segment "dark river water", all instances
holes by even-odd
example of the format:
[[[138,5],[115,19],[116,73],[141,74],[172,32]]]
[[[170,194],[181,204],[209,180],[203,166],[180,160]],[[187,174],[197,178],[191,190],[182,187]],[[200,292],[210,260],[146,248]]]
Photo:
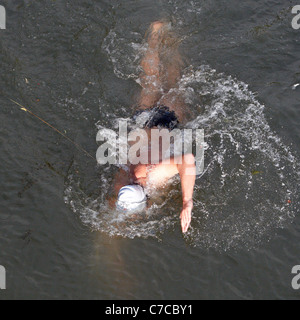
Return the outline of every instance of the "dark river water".
[[[296,1],[262,0],[210,0],[206,1],[166,0],[155,1],[145,0],[67,0],[0,0],[0,4],[6,8],[6,30],[0,30],[0,240],[0,264],[6,268],[6,290],[0,290],[0,299],[299,299],[300,292],[292,288],[292,267],[300,264],[300,220],[299,216],[300,142],[300,31],[292,28],[292,7],[300,3]],[[187,234],[181,234],[179,215],[181,202],[179,181],[174,180],[168,190],[164,190],[146,216],[136,220],[124,220],[109,209],[106,200],[111,191],[115,167],[101,166],[56,132],[20,108],[9,99],[15,100],[55,127],[94,156],[97,150],[96,135],[100,128],[114,128],[117,120],[131,117],[139,92],[139,63],[145,48],[144,35],[150,24],[159,18],[169,21],[180,40],[185,66],[178,87],[194,116],[186,126],[204,129],[206,145],[204,171],[196,180],[192,225]]]

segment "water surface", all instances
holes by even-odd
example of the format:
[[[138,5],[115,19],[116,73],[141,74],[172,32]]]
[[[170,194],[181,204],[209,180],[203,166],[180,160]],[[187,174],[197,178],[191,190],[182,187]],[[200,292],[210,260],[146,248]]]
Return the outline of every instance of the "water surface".
[[[7,269],[7,290],[0,293],[0,299],[223,299],[262,299],[271,298],[298,299],[300,294],[291,287],[291,268],[300,262],[298,257],[300,232],[299,227],[299,88],[299,32],[291,28],[291,2],[269,1],[162,1],[3,1],[7,14],[7,30],[0,30],[1,91],[0,134],[1,151],[0,263]],[[184,237],[180,230],[180,183],[175,180],[173,188],[166,190],[148,215],[137,221],[122,220],[108,209],[105,199],[110,190],[116,168],[100,166],[51,129],[19,110],[8,98],[18,101],[62,131],[92,154],[97,151],[96,136],[99,127],[114,128],[117,119],[130,117],[140,89],[138,82],[139,64],[144,48],[143,36],[151,22],[162,18],[170,20],[180,37],[186,64],[178,89],[184,96],[186,103],[193,113],[193,118],[186,126],[190,128],[204,128],[207,147],[205,154],[205,172],[196,182],[194,215],[190,231]]]

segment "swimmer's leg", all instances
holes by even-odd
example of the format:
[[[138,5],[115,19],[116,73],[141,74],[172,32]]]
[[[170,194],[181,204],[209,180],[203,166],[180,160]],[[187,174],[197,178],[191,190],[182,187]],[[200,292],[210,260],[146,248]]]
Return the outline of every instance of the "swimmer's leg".
[[[160,98],[162,94],[162,85],[160,77],[160,65],[159,48],[164,30],[166,24],[162,22],[154,22],[150,27],[148,33],[148,47],[144,57],[141,62],[141,66],[143,70],[143,72],[140,77],[140,81],[142,88],[143,86],[139,103],[140,108],[145,109],[149,108],[156,104]]]
[[[143,72],[140,77],[140,82],[143,88],[140,96],[139,107],[142,109],[152,108],[158,102],[162,105],[169,107],[169,109],[175,112],[178,118],[181,123],[186,121],[188,112],[184,103],[184,99],[178,92],[178,81],[180,80],[182,71],[184,64],[183,60],[179,52],[180,39],[170,30],[168,23],[159,21],[153,23],[150,27],[148,33],[148,47],[145,55],[141,63],[141,67],[143,68]]]
[[[164,91],[166,92],[160,100],[159,104],[167,106],[170,110],[174,111],[178,119],[182,123],[187,121],[189,111],[184,103],[184,99],[182,95],[178,89],[178,83],[181,78],[182,74],[182,70],[184,66],[184,62],[181,55],[179,51],[179,46],[180,42],[179,38],[175,35],[170,33],[168,38],[165,41],[165,46],[163,51],[161,55],[163,70],[162,71],[162,80]]]
[[[181,43],[181,38],[171,29],[164,34],[164,38],[162,41],[160,56],[161,62],[161,75],[164,91],[167,92],[174,88],[178,87],[178,82],[180,79],[182,74],[182,70],[184,66],[184,62],[181,55],[179,51],[179,47]]]

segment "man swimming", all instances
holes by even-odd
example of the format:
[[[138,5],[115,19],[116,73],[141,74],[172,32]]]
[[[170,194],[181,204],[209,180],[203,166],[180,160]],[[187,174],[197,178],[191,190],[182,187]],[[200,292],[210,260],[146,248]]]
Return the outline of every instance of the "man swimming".
[[[150,27],[148,33],[147,45],[147,50],[141,62],[141,66],[143,72],[140,78],[140,82],[142,89],[139,104],[139,109],[133,118],[147,133],[151,142],[151,130],[156,129],[165,129],[172,130],[178,127],[179,124],[184,122],[187,112],[181,99],[172,89],[176,88],[177,83],[180,78],[180,71],[182,63],[180,57],[175,48],[171,58],[163,63],[161,62],[161,50],[170,42],[175,41],[169,35],[169,24],[161,22],[154,22]],[[193,194],[196,174],[195,159],[192,154],[175,155],[164,160],[162,153],[160,142],[156,147],[159,151],[159,161],[156,165],[151,163],[145,164],[140,163],[133,165],[131,164],[128,171],[120,170],[116,177],[115,186],[115,192],[118,196],[115,205],[120,210],[132,212],[145,209],[147,201],[146,189],[159,188],[165,184],[173,177],[179,174],[181,181],[182,197],[183,205],[180,216],[182,231],[184,234],[190,226],[193,206]],[[151,159],[151,149],[146,149],[149,154],[149,159]]]

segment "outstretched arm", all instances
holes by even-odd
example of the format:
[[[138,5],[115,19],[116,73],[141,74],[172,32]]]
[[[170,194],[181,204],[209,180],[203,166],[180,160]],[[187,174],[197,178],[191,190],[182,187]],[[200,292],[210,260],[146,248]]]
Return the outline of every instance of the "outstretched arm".
[[[192,211],[193,207],[193,195],[195,182],[196,170],[195,163],[195,159],[192,154],[188,154],[183,156],[182,163],[177,165],[181,180],[182,194],[183,204],[183,208],[180,214],[182,231],[183,233],[187,232],[191,222]]]
[[[195,159],[192,154],[185,154],[187,155],[179,156],[175,157],[168,160],[163,160],[160,164],[155,166],[149,171],[148,176],[149,181],[158,185],[162,185],[169,179],[178,174],[180,175],[182,192],[183,206],[180,217],[181,219],[182,232],[184,233],[187,232],[191,222],[191,217],[193,206],[193,193],[194,189],[196,172]]]

